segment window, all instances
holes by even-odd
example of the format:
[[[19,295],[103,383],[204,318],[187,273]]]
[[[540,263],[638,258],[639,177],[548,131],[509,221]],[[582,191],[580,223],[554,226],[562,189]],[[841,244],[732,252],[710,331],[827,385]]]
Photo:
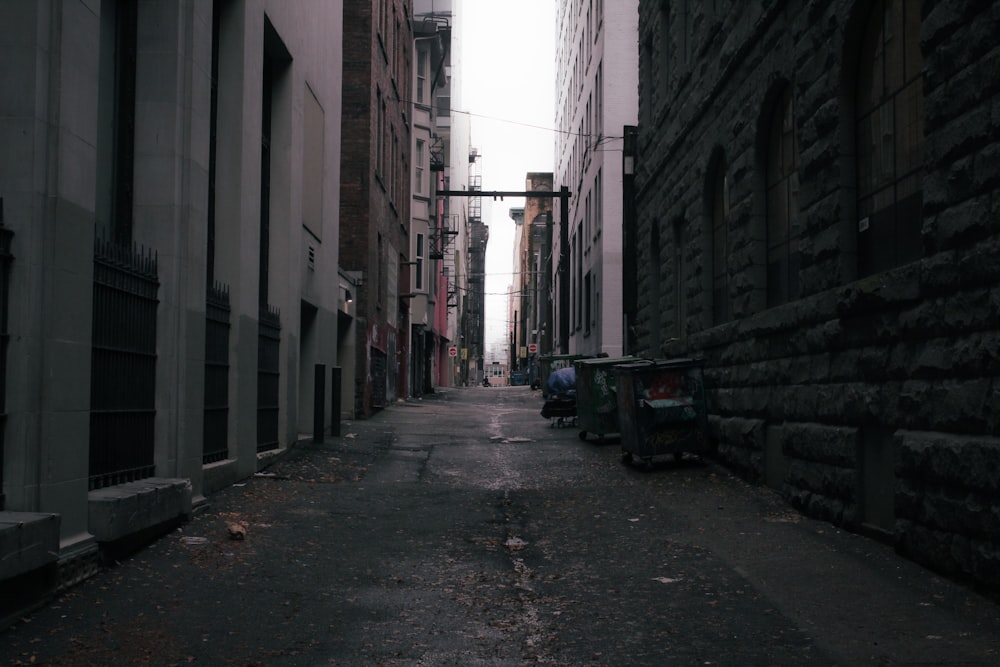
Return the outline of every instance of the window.
[[[377,234],[376,259],[376,281],[373,287],[375,294],[375,302],[377,307],[381,307],[382,301],[382,289],[384,277],[384,246],[382,233]]]
[[[682,220],[676,220],[673,227],[674,245],[674,289],[676,338],[684,340],[686,333],[687,305],[684,290],[685,269],[684,262],[684,225]]]
[[[919,259],[922,255],[922,195],[921,186],[924,142],[922,72],[923,64],[919,41],[921,24],[921,4],[897,0],[878,0],[872,9],[862,42],[858,81],[856,126],[858,186],[858,267],[860,276],[865,276]]]
[[[418,51],[417,58],[417,71],[416,102],[419,104],[424,104],[425,100],[426,72],[426,68],[427,52],[422,48]]]
[[[417,233],[415,245],[415,290],[420,291],[424,291],[424,252],[425,238],[423,233]]]
[[[662,323],[661,283],[662,274],[659,220],[652,220],[649,236],[649,284],[645,287],[650,300],[649,315],[650,342],[649,349],[656,349],[656,341],[660,340]]]
[[[424,169],[424,160],[425,140],[417,140],[416,143],[415,185],[414,186],[416,194],[423,194]]]
[[[594,121],[595,125],[595,131],[598,137],[603,136],[604,120],[603,113],[604,109],[603,100],[603,61],[598,62],[595,78],[595,85],[594,89],[595,101]]]
[[[721,324],[731,319],[731,311],[729,299],[728,270],[728,215],[729,211],[728,190],[728,180],[726,172],[726,164],[724,158],[719,158],[711,176],[709,205],[710,219],[711,261],[711,286],[712,320],[713,325]]]
[[[376,145],[375,149],[376,159],[375,171],[381,177],[384,171],[384,144],[385,128],[386,106],[380,89],[377,89],[377,113],[378,113],[375,139]]]
[[[592,317],[592,285],[591,274],[588,270],[584,278],[584,307],[583,311],[585,334],[589,335],[591,329]]]
[[[652,35],[648,34],[643,43],[640,53],[641,62],[640,67],[641,80],[640,95],[640,125],[648,125],[652,119],[653,91],[653,40]]]
[[[767,303],[771,308],[799,297],[799,241],[798,172],[799,154],[795,128],[793,99],[790,91],[787,87],[770,115],[766,175],[767,261]]]
[[[599,168],[595,177],[594,192],[593,220],[594,228],[594,234],[595,238],[600,235],[602,222],[602,212],[603,180],[602,169]]]
[[[392,203],[396,202],[397,189],[400,167],[398,149],[398,139],[396,133],[395,126],[391,124],[390,129],[391,138],[390,151],[390,162],[387,167],[390,173],[389,196]]]
[[[658,56],[659,84],[665,98],[670,82],[670,53],[671,41],[669,11],[669,3],[664,1],[660,3],[659,12],[659,31],[660,39]]]

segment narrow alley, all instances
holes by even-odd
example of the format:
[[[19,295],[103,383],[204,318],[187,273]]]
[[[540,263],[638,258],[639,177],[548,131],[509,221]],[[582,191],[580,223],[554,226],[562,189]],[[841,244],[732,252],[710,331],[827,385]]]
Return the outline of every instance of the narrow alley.
[[[656,461],[650,470],[622,463],[618,441],[581,441],[575,428],[555,428],[539,415],[540,395],[526,387],[446,389],[422,400],[397,403],[369,420],[344,424],[343,437],[300,443],[273,466],[214,495],[190,523],[83,583],[4,632],[0,665],[480,665],[985,665],[1000,662],[1000,606],[895,554],[889,547],[798,515],[769,490],[740,482],[710,460]]]

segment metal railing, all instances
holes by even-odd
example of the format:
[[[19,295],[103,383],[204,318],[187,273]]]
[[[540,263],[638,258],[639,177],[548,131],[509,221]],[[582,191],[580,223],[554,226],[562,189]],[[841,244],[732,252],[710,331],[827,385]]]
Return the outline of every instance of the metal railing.
[[[228,286],[217,283],[207,288],[206,303],[205,365],[203,444],[203,463],[208,464],[228,458],[229,380],[229,351],[230,317],[231,312]]]
[[[133,245],[120,245],[97,238],[95,242],[93,298],[89,486],[94,490],[155,475],[154,454],[156,344],[158,278],[156,256]]]
[[[257,452],[273,450],[279,448],[279,390],[280,368],[280,315],[277,309],[265,304],[260,307],[258,342],[257,415]]]

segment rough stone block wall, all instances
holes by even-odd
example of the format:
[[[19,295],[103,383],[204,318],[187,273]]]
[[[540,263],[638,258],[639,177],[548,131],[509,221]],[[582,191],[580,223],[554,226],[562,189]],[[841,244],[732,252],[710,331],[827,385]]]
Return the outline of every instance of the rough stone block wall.
[[[947,573],[1000,589],[1000,504],[996,488],[1000,461],[1000,148],[1000,41],[1000,0],[925,0],[921,6],[921,49],[923,56],[924,161],[921,260],[859,279],[854,237],[857,228],[852,85],[858,66],[858,41],[869,3],[849,1],[723,2],[715,14],[710,3],[691,3],[693,14],[681,17],[674,2],[664,22],[659,1],[640,2],[640,64],[657,70],[639,73],[640,114],[637,186],[639,301],[636,327],[642,356],[703,356],[711,411],[710,426],[718,457],[749,480],[768,482],[805,512],[853,529],[879,528],[910,557]],[[802,228],[799,299],[768,309],[763,267],[766,230],[763,171],[767,113],[783,85],[792,92],[800,156],[798,198]],[[712,324],[707,182],[713,158],[725,157],[729,200],[727,272],[732,321]],[[879,516],[874,506],[880,493],[888,493],[890,518]]]

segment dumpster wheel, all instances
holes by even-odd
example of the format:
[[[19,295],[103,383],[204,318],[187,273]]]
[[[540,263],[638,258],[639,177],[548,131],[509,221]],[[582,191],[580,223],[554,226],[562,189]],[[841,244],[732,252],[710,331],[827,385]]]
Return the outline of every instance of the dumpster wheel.
[[[580,440],[584,440],[584,442],[587,438],[588,433],[586,430],[582,430],[579,432],[579,436]]]
[[[622,450],[621,459],[622,463],[626,464],[630,464],[633,459],[632,453],[626,450]]]

